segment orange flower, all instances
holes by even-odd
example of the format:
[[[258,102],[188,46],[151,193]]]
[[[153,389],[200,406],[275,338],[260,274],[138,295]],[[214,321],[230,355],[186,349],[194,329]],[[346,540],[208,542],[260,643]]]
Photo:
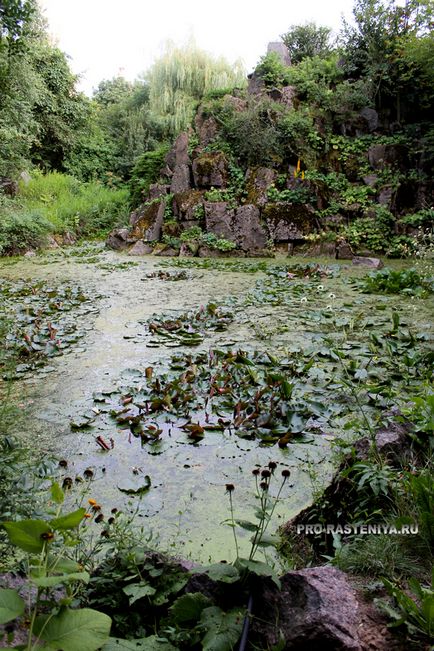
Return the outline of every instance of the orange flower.
[[[94,499],[89,499],[88,502],[91,506],[93,506],[97,504],[97,501]]]

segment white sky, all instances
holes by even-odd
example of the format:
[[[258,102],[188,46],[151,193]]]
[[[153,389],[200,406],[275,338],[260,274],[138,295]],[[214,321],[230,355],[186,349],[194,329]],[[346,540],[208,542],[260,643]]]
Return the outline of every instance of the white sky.
[[[49,30],[60,48],[70,56],[71,69],[82,77],[80,88],[90,94],[102,79],[109,79],[120,74],[132,81],[144,72],[161,53],[168,38],[182,45],[192,34],[198,46],[217,56],[222,55],[231,62],[242,59],[249,73],[264,53],[268,42],[277,40],[291,26],[313,21],[320,25],[326,25],[337,31],[341,23],[341,14],[350,19],[354,0],[253,0],[249,1],[221,0],[210,2],[203,0],[39,0],[49,24]]]

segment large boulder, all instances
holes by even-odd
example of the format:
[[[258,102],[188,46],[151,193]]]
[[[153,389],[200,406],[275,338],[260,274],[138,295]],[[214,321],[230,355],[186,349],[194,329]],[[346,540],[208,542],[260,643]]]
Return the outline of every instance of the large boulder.
[[[352,260],[353,265],[360,266],[364,266],[373,269],[380,269],[385,266],[381,259],[373,257],[355,256]]]
[[[189,165],[191,161],[188,150],[189,142],[189,134],[186,132],[182,132],[176,139],[172,148],[168,153],[166,157],[166,163],[169,168],[174,172],[176,166],[183,165]]]
[[[141,240],[139,240],[129,249],[128,254],[130,256],[137,256],[148,255],[152,253],[153,249],[149,244],[147,244]]]
[[[18,183],[14,180],[8,177],[0,177],[0,192],[8,196],[13,197],[17,196],[18,190]]]
[[[248,168],[246,175],[247,203],[263,206],[268,202],[267,191],[270,187],[276,181],[277,173],[275,170],[265,167],[259,167],[257,168]]]
[[[262,214],[265,221],[271,238],[276,242],[287,242],[295,240],[302,240],[307,235],[313,231],[316,225],[313,207],[308,204],[292,204],[284,202],[276,202],[265,205]]]
[[[238,207],[234,216],[233,230],[235,234],[236,241],[242,250],[248,253],[262,252],[265,248],[267,243],[267,234],[260,220],[260,213],[257,206],[249,204]]]
[[[283,41],[279,41],[277,42],[269,42],[267,46],[267,54],[273,53],[277,54],[282,64],[287,67],[291,66],[291,60],[290,53],[287,47]]]
[[[368,151],[368,161],[372,168],[376,170],[382,170],[388,167],[398,168],[402,171],[406,170],[409,164],[407,148],[403,145],[381,144],[377,144],[370,147]]]
[[[228,175],[227,161],[223,152],[212,152],[208,153],[203,153],[196,157],[193,163],[193,175],[195,187],[200,189],[221,188],[226,186]]]
[[[203,214],[203,196],[201,191],[197,190],[188,190],[190,191],[181,192],[174,195],[173,200],[173,211],[176,218],[180,221],[189,221],[197,219],[200,219]]]
[[[349,583],[344,573],[334,567],[314,567],[296,571],[291,571],[281,577],[281,590],[277,590],[273,583],[266,586],[255,605],[255,612],[261,613],[259,618],[252,621],[252,634],[260,636],[267,649],[277,647],[283,636],[285,643],[283,648],[298,650],[359,651],[363,649],[359,636],[360,610],[356,592]]]
[[[174,193],[172,194],[188,191],[191,187],[191,173],[190,166],[186,164],[179,164],[181,165],[176,165],[171,178],[170,189],[170,193]]]
[[[129,247],[129,230],[126,228],[117,228],[112,231],[108,236],[106,242],[106,246],[112,249],[117,250],[123,250]]]
[[[137,212],[137,217],[129,235],[131,240],[155,241],[160,239],[166,202],[164,200],[158,201],[158,200],[148,204],[144,204]]]
[[[227,202],[204,202],[205,213],[206,231],[215,235],[218,237],[232,241],[236,241],[236,237],[234,231],[234,210],[230,208]]]
[[[201,147],[205,147],[212,142],[215,138],[218,132],[218,125],[214,117],[210,116],[207,117],[203,111],[202,107],[200,107],[196,116],[195,121],[195,126],[197,134],[199,139],[199,143]]]

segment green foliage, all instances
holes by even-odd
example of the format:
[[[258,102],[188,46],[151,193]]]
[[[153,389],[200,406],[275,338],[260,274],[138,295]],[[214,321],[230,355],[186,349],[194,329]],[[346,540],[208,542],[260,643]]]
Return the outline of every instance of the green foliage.
[[[29,209],[30,210],[10,211],[0,213],[0,255],[6,255],[22,253],[29,249],[37,249],[42,247],[46,244],[48,236],[53,230],[53,225],[40,211]]]
[[[24,205],[30,209],[39,210],[46,220],[52,224],[53,230],[60,232],[67,230],[73,231],[80,235],[88,235],[108,230],[118,224],[125,222],[128,212],[128,190],[119,190],[107,188],[97,182],[83,183],[72,177],[55,172],[46,175],[36,174],[28,184],[21,187],[20,196]]]
[[[331,29],[323,26],[317,26],[313,21],[302,25],[291,26],[289,30],[281,36],[283,42],[289,50],[292,65],[297,64],[308,58],[317,57],[325,58],[330,52],[331,48],[330,41]]]
[[[48,519],[33,519],[3,522],[3,527],[11,544],[28,554],[28,582],[32,589],[36,588],[36,596],[33,602],[29,602],[27,615],[30,622],[28,634],[28,649],[32,648],[34,636],[54,649],[61,648],[67,651],[96,651],[108,639],[111,626],[111,618],[97,610],[72,608],[77,588],[90,580],[89,574],[83,570],[82,566],[66,557],[68,548],[73,547],[79,542],[79,528],[84,519],[85,509],[81,507],[74,512],[62,513],[62,505],[64,501],[64,493],[58,484],[53,484],[51,490],[52,501],[56,507],[49,515]],[[25,611],[25,603],[15,590],[0,589],[0,618],[5,622],[13,620]],[[61,585],[66,593],[60,600],[52,590]],[[43,614],[47,605],[51,606],[50,614]]]
[[[305,163],[309,166],[314,164],[319,152],[323,149],[324,141],[315,124],[314,118],[310,110],[306,107],[300,107],[299,110],[291,110],[281,117],[278,123],[278,140],[282,148],[282,153],[290,158],[302,158]]]
[[[129,182],[131,201],[133,207],[140,205],[144,200],[149,190],[149,186],[157,181],[164,163],[165,157],[168,151],[168,146],[162,145],[155,150],[143,153],[136,161],[131,174],[131,178]]]
[[[434,633],[434,571],[430,586],[425,586],[415,579],[410,579],[408,583],[412,594],[411,597],[406,590],[386,579],[382,580],[389,594],[394,600],[395,606],[391,606],[383,602],[381,605],[388,615],[392,618],[393,622],[392,626],[400,626],[404,624],[408,629],[410,633],[426,636],[427,641],[431,640]]]
[[[404,270],[400,271],[386,268],[381,270],[371,273],[362,280],[361,285],[362,291],[366,293],[415,295],[421,297],[425,297],[429,294],[434,292],[434,283],[433,279],[421,276],[415,269]]]
[[[267,191],[267,196],[270,201],[275,202],[286,202],[294,204],[302,204],[315,202],[316,198],[311,189],[308,185],[302,183],[294,188],[285,189],[279,191],[275,186],[271,186]]]
[[[147,77],[150,89],[150,112],[162,123],[165,134],[170,137],[189,126],[192,122],[197,104],[209,90],[224,89],[245,84],[244,73],[239,63],[232,67],[222,58],[215,59],[192,43],[183,48],[178,48],[168,45],[163,56],[156,61],[148,72]]]
[[[261,58],[260,61],[255,70],[255,74],[259,76],[263,81],[266,87],[273,88],[279,88],[283,86],[287,86],[289,82],[289,68],[283,64],[279,55],[275,52],[270,52]]]
[[[224,238],[218,238],[215,234],[211,233],[207,233],[202,236],[202,242],[207,246],[212,249],[218,250],[222,252],[225,252],[233,250],[236,248],[236,243],[228,240]]]

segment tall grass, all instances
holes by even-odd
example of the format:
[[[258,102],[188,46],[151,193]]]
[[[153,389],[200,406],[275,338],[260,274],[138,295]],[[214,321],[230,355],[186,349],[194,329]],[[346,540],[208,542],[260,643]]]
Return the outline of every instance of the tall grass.
[[[73,232],[76,236],[104,235],[109,229],[127,222],[129,194],[127,189],[110,189],[96,182],[83,183],[71,176],[55,172],[44,174],[36,172],[27,184],[21,182],[18,197],[13,201],[3,199],[0,205],[0,254],[18,253],[29,248],[37,248],[43,245],[50,234]]]

